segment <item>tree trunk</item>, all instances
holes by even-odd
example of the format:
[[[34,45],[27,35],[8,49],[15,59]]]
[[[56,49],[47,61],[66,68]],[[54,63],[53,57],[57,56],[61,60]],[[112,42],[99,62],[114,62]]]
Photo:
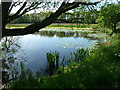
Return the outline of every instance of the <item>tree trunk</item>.
[[[2,9],[1,0],[0,3],[0,29],[2,29]],[[2,30],[0,30],[0,40],[2,37]],[[0,66],[1,66],[1,65],[0,64]]]
[[[114,23],[112,31],[110,35],[111,37],[116,31],[116,25],[118,24]]]
[[[116,32],[116,22],[113,27],[113,32]]]
[[[3,34],[5,30],[5,27],[7,23],[8,17],[8,11],[11,4],[11,2],[1,2],[2,8],[2,36],[3,38]]]

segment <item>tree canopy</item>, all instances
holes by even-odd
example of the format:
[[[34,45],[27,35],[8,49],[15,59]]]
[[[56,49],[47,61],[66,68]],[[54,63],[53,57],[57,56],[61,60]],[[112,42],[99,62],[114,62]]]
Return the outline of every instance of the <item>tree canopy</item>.
[[[114,32],[116,29],[117,24],[120,20],[120,4],[108,4],[106,5],[100,8],[102,9],[99,11],[99,15],[97,21],[101,26],[109,28],[113,30]]]

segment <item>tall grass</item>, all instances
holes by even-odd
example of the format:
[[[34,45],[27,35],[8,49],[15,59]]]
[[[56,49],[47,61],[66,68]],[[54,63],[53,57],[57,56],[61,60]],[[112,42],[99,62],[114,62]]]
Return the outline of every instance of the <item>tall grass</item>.
[[[76,62],[79,62],[83,60],[88,56],[89,56],[89,50],[87,48],[86,50],[82,48],[81,50],[80,48],[78,49],[72,53],[71,51],[70,55],[71,53],[71,59]]]
[[[46,55],[49,66],[48,71],[49,71],[49,75],[53,75],[54,73],[55,72],[56,72],[59,66],[59,52],[48,52]]]
[[[9,28],[12,27],[16,28],[17,27],[23,27],[23,28],[28,26],[26,23],[25,25],[19,24],[10,24],[9,26],[9,24],[5,27]]]
[[[82,28],[90,28],[91,26],[92,25],[84,24],[82,25],[50,25],[47,27],[70,27],[73,28],[71,27]]]

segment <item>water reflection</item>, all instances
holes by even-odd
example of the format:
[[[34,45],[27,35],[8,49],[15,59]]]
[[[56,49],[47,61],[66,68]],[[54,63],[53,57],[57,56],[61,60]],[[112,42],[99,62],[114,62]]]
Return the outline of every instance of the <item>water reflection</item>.
[[[79,38],[80,37],[86,38],[90,40],[99,40],[103,38],[99,38],[99,36],[97,37],[93,36],[96,35],[96,32],[88,32],[90,33],[86,32],[82,32],[74,31],[76,32],[71,31],[73,32],[69,31],[57,31],[51,30],[45,31],[47,30],[42,30],[39,32],[40,36],[54,37],[55,36],[60,38],[69,37]],[[105,37],[104,35],[103,39],[104,37]],[[89,35],[90,34],[92,35]]]
[[[75,33],[73,32],[68,32],[60,31],[62,32],[52,31],[40,31],[39,35],[40,33],[40,36],[44,36],[53,37],[55,36],[60,38],[65,37],[74,37]]]
[[[98,41],[98,40],[101,41],[104,39],[98,37],[100,36],[96,34],[92,32],[86,33],[88,32],[70,31],[71,32],[64,30],[66,31],[56,31],[52,30],[52,31],[41,30],[39,33],[26,35],[22,36],[10,37],[6,37],[1,40],[2,51],[3,63],[3,79],[4,81],[9,79],[10,78],[9,75],[13,75],[13,77],[14,79],[20,70],[20,62],[25,62],[26,69],[30,69],[33,73],[38,71],[43,73],[47,68],[48,66],[46,55],[47,52],[54,52],[56,51],[60,53],[59,61],[60,63],[63,58],[66,60],[70,57],[70,52],[72,52],[76,50],[78,48],[90,48],[90,49],[94,47]],[[96,35],[96,37],[94,36]]]
[[[19,38],[9,37],[4,37],[1,41],[2,56],[2,79],[3,83],[5,83],[9,81],[10,79],[15,78],[17,77],[18,73],[17,66],[19,66],[19,63],[21,61],[25,61],[24,55],[22,54],[21,56],[20,53],[18,57],[17,54],[19,50],[20,52],[21,45],[20,47]],[[19,62],[17,62],[16,61],[18,58],[19,60]],[[14,66],[16,63],[16,67]]]

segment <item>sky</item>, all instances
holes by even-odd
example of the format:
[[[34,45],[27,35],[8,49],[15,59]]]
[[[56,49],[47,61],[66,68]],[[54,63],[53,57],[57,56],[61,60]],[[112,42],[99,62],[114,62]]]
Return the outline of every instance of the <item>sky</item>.
[[[91,2],[103,1],[102,3],[104,4],[105,1],[116,3],[116,1],[120,1],[120,0],[73,0],[76,1],[93,1]],[[20,6],[13,8],[11,12],[11,13],[15,13],[20,7]],[[30,13],[34,13],[34,11],[29,11],[31,12],[27,12]],[[38,11],[44,11],[42,9]],[[53,11],[55,11],[54,9]],[[36,12],[38,12],[37,10]],[[0,1],[1,1],[2,0],[0,0]],[[3,1],[4,1],[5,0],[3,0]]]

